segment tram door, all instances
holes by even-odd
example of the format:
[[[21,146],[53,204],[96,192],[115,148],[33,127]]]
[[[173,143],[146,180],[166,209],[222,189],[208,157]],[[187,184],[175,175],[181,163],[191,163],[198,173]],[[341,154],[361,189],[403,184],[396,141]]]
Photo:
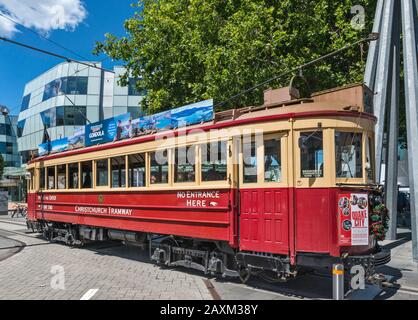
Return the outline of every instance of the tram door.
[[[240,202],[239,222],[240,228],[240,250],[289,254],[289,217],[287,173],[285,168],[287,151],[287,133],[280,133],[259,135],[243,137],[240,146],[239,184]]]

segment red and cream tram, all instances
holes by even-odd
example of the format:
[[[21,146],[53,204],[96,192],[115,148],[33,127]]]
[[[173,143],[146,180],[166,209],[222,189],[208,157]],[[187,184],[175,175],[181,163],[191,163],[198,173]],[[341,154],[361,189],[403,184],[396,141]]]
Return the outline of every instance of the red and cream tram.
[[[386,263],[390,260],[390,253],[381,250],[369,229],[370,201],[376,201],[374,150],[374,129],[376,121],[372,108],[373,93],[363,85],[353,85],[317,93],[306,99],[292,99],[287,89],[266,90],[264,105],[220,112],[216,114],[213,121],[168,132],[160,132],[111,143],[62,152],[34,159],[28,165],[28,227],[43,233],[50,241],[63,241],[70,245],[80,245],[89,241],[118,240],[148,246],[152,261],[169,266],[185,266],[225,276],[240,276],[244,281],[252,273],[269,275],[282,280],[294,277],[302,267],[329,267],[332,263],[341,262],[348,266],[354,263],[366,266],[369,275],[373,275],[373,266]]]

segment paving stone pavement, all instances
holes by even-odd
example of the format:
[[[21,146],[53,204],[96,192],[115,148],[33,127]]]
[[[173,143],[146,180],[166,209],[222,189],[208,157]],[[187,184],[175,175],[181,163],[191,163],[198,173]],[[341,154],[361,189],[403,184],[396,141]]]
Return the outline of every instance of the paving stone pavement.
[[[99,289],[91,299],[188,299],[208,300],[212,298],[201,277],[175,269],[163,269],[149,262],[147,253],[134,247],[116,246],[112,243],[96,245],[90,245],[83,248],[71,248],[61,244],[49,243],[31,233],[25,234],[23,225],[13,224],[0,223],[0,230],[8,229],[7,238],[22,241],[27,244],[22,251],[0,262],[0,299],[80,299],[89,289]]]

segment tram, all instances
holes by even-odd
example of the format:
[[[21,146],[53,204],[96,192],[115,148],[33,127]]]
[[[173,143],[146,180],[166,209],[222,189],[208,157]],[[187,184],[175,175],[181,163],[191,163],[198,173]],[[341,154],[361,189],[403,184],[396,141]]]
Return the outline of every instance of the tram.
[[[330,268],[333,263],[358,264],[365,266],[368,277],[374,277],[374,266],[390,262],[390,253],[381,249],[370,229],[372,204],[382,198],[375,184],[374,130],[376,119],[373,113],[373,93],[361,83],[311,94],[308,98],[300,98],[294,87],[271,89],[264,92],[264,105],[216,112],[213,121],[165,132],[157,132],[124,140],[38,157],[28,163],[28,227],[41,233],[50,241],[62,241],[70,245],[80,245],[93,241],[117,240],[147,248],[152,261],[164,265],[189,267],[208,273],[239,277],[245,282],[252,273],[280,281],[296,277],[303,268]]]

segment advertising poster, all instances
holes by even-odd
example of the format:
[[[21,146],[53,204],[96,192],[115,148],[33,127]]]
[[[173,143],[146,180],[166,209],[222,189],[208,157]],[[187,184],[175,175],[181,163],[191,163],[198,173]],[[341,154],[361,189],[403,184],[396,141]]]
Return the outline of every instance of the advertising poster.
[[[43,143],[38,145],[38,155],[40,156],[44,156],[48,154],[49,154],[50,143],[46,142],[48,143]]]
[[[55,153],[62,152],[68,150],[68,138],[64,138],[60,139],[54,140],[50,142],[51,149],[50,151],[51,153]]]
[[[75,130],[73,135],[69,137],[68,138],[68,149],[70,150],[79,148],[84,147],[85,143],[85,126],[82,126]]]
[[[368,198],[367,194],[351,194],[351,222],[352,226],[351,235],[351,239],[352,245],[368,245],[369,241],[369,227],[368,222],[369,218],[368,211]]]
[[[349,194],[340,194],[338,198],[339,235],[339,244],[342,246],[360,246],[369,244],[369,227],[368,222],[369,218],[368,209],[368,198],[367,194]]]
[[[213,99],[207,100],[177,108],[171,111],[172,125],[174,127],[182,127],[209,121],[212,121],[214,116],[213,107]]]
[[[116,141],[132,136],[132,122],[130,118],[130,113],[129,113],[118,116],[98,122],[86,125],[85,134],[85,145],[90,146]]]

